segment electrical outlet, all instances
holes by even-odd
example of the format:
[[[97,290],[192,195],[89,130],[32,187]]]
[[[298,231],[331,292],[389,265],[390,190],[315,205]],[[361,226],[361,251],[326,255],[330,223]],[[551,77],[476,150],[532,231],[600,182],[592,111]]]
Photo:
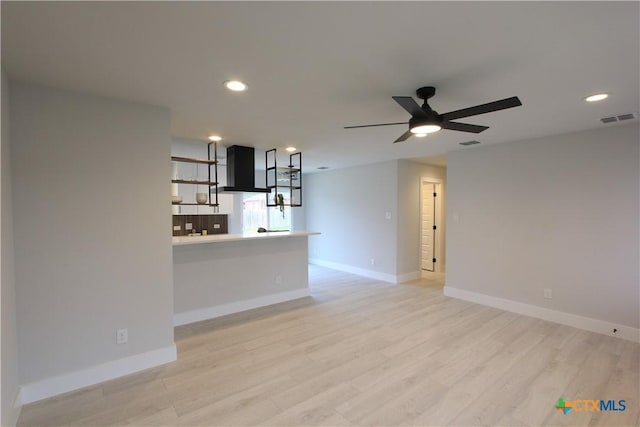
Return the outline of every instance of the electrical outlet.
[[[173,231],[179,231],[181,230],[181,226],[180,225],[176,225],[174,226],[173,227]]]
[[[278,284],[282,284],[282,276],[280,275],[276,275],[275,279],[275,283]]]
[[[385,218],[386,220],[390,220],[391,218],[391,212],[385,212]]]
[[[548,288],[545,288],[544,291],[544,298],[547,299],[552,299],[552,290]]]
[[[186,223],[185,226],[185,230],[192,230],[193,228],[193,224],[191,223]]]
[[[375,265],[375,260],[376,259],[372,258],[370,260],[370,265],[373,265],[371,266]]]
[[[119,344],[124,344],[128,342],[128,329],[117,329],[116,334],[116,343]]]
[[[215,225],[214,223],[214,229],[220,229],[221,227],[221,225],[216,223]]]

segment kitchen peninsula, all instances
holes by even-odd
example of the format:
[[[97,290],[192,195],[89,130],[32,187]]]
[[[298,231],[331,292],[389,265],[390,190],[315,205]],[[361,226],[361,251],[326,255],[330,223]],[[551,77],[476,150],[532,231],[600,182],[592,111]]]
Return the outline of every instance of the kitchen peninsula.
[[[176,326],[204,320],[259,307],[309,296],[308,279],[308,236],[320,234],[316,232],[298,231],[294,232],[273,232],[249,234],[225,234],[189,237],[185,236],[173,237],[174,320]]]

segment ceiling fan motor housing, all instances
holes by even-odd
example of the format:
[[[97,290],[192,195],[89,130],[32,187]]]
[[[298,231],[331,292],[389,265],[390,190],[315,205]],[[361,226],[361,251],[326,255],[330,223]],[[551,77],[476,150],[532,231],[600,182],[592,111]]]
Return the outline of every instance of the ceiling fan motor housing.
[[[435,87],[431,86],[426,86],[420,88],[416,90],[416,96],[420,99],[426,100],[434,96],[436,92],[436,91]]]
[[[434,124],[440,125],[443,121],[441,116],[434,112],[434,114],[430,114],[425,117],[411,117],[409,120],[409,129],[419,126]]]

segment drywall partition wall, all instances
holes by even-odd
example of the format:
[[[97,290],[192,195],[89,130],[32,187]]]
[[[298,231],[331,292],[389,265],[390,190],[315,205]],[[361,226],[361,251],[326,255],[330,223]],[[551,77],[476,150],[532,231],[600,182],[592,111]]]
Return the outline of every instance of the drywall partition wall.
[[[331,170],[305,175],[304,192],[307,229],[323,233],[310,240],[310,258],[314,263],[392,282],[396,282],[397,198],[397,160],[336,170]]]
[[[233,313],[304,297],[309,295],[308,282],[308,236],[285,236],[264,239],[263,238],[195,244],[177,245],[173,246],[174,278],[174,294],[175,324],[180,325],[222,316]]]
[[[170,189],[171,161],[170,115],[167,109],[74,93],[13,81],[10,87],[14,212],[16,273],[19,373],[23,401],[28,402],[174,359],[171,224]],[[116,345],[116,331],[120,328],[128,328],[128,343]]]
[[[1,210],[0,215],[1,223],[0,227],[1,241],[1,288],[0,297],[1,329],[0,356],[1,360],[0,371],[0,395],[1,399],[0,416],[0,426],[15,426],[19,414],[18,389],[18,370],[16,324],[16,308],[14,264],[11,171],[9,96],[9,86],[7,76],[2,68],[1,73],[2,84],[1,89],[1,147],[0,151],[1,167]]]
[[[640,325],[638,261],[639,257],[639,138],[638,123],[609,127],[590,131],[458,151],[448,154],[447,247],[447,271],[445,292],[450,295],[481,299],[493,304],[503,303],[524,310],[528,304],[528,312],[578,322],[580,316],[595,329],[616,325],[626,326],[627,339]],[[551,289],[553,299],[544,299],[544,288]]]
[[[419,277],[420,267],[420,193],[421,179],[425,178],[440,184],[440,193],[437,198],[438,208],[442,212],[446,212],[446,169],[443,167],[428,165],[407,160],[398,160],[398,212],[397,221],[398,225],[397,266],[397,274],[401,281],[408,280]],[[438,239],[436,246],[444,242],[446,228],[444,218],[438,218],[442,220],[437,225],[436,239]],[[438,254],[437,264],[439,263],[437,271],[443,271],[445,260],[444,251]]]

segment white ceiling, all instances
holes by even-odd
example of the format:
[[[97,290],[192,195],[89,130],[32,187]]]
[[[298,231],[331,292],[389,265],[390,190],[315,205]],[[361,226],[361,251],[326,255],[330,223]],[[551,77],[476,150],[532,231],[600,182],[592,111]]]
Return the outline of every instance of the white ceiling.
[[[71,2],[17,3],[2,1],[2,63],[10,77],[67,89],[169,107],[172,112],[172,133],[178,137],[204,139],[213,132],[224,136],[224,144],[242,144],[264,149],[292,144],[303,150],[307,171],[323,164],[333,168],[397,158],[425,158],[464,148],[457,143],[477,138],[484,145],[602,127],[599,118],[639,111],[640,90],[640,11],[638,2],[282,2]],[[408,120],[408,114],[390,98],[394,95],[413,96],[416,88],[427,85],[437,86],[437,93],[430,103],[440,113],[518,95],[524,106],[460,120],[492,127],[479,135],[445,130],[425,138],[413,138],[402,144],[391,144],[407,127],[397,126],[344,130],[342,126]],[[234,94],[223,88],[222,81],[236,77],[250,84],[248,92]],[[609,100],[587,106],[582,97],[601,91],[611,92]]]

